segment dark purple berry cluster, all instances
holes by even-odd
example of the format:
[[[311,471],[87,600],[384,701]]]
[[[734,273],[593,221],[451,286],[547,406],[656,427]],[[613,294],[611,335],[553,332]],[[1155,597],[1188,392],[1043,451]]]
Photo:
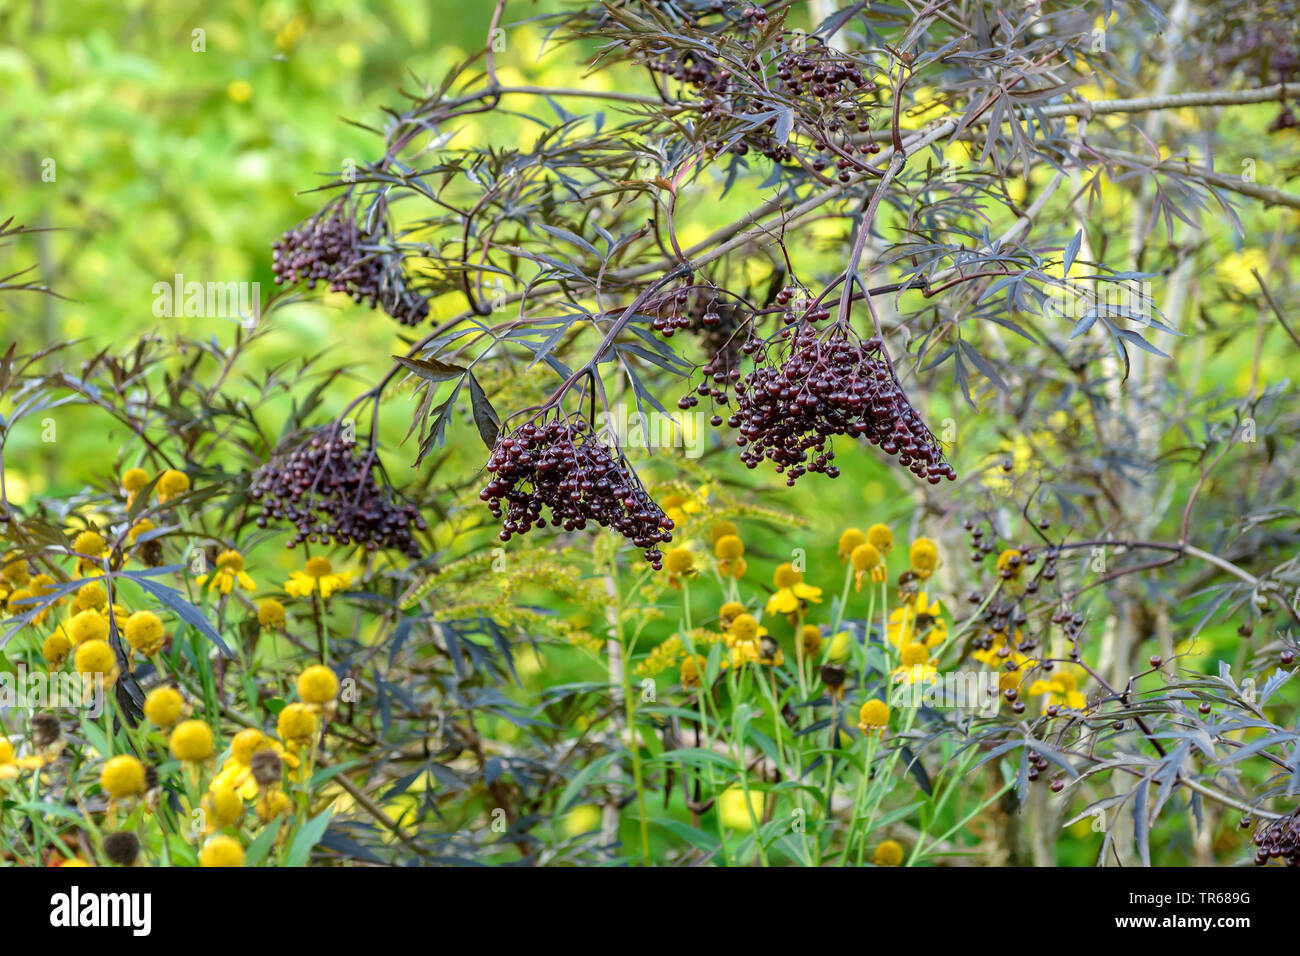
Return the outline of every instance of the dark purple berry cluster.
[[[301,281],[313,290],[318,282],[327,283],[331,291],[348,293],[358,303],[368,301],[372,309],[381,306],[386,313],[403,325],[416,326],[427,318],[430,306],[424,297],[407,288],[398,259],[384,255],[371,236],[366,235],[357,224],[355,217],[341,206],[335,206],[331,212],[323,212],[291,229],[273,244],[273,268],[276,285],[291,285]]]
[[[765,459],[773,462],[791,486],[808,471],[837,477],[832,440],[834,436],[864,437],[933,485],[956,472],[944,459],[939,444],[907,398],[877,338],[862,340],[838,324],[822,330],[811,320],[778,332],[772,344],[749,341],[741,348],[754,356],[754,368],[742,378],[734,369],[725,374],[726,383],[703,383],[696,391],[726,401],[726,384],[734,386],[736,409],[727,423],[741,432],[736,442],[742,449],[741,458],[749,468],[755,468]],[[696,396],[686,397],[693,404]]]
[[[501,541],[548,524],[541,509],[549,508],[550,522],[568,531],[583,530],[590,521],[616,531],[645,552],[645,558],[657,570],[663,565],[659,545],[670,541],[673,523],[642,486],[634,471],[620,458],[615,458],[606,444],[593,433],[581,415],[529,422],[498,438],[485,467],[493,476],[480,494],[496,518],[504,520]]]
[[[416,559],[421,554],[412,530],[425,531],[426,523],[413,505],[397,502],[391,489],[378,481],[374,473],[377,462],[373,455],[358,456],[355,439],[335,428],[325,428],[284,456],[274,458],[256,473],[250,487],[249,497],[263,506],[256,524],[265,528],[272,519],[293,524],[298,531],[288,547],[304,542],[362,544],[369,550],[392,548]]]
[[[1280,859],[1288,866],[1295,867],[1300,866],[1300,807],[1286,816],[1260,825],[1252,838],[1257,848],[1254,861],[1258,865],[1265,865],[1272,859]]]

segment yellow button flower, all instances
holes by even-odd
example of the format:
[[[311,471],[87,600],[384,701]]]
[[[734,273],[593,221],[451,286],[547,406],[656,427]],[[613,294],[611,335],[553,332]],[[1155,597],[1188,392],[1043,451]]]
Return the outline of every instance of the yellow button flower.
[[[46,637],[42,645],[42,655],[48,667],[54,669],[61,667],[71,652],[72,644],[66,633],[64,626],[60,625],[53,633]]]
[[[690,549],[683,547],[677,547],[668,551],[664,558],[664,567],[667,572],[669,586],[680,589],[683,579],[697,575],[694,556]]]
[[[121,755],[112,758],[105,763],[101,771],[100,781],[102,789],[113,799],[121,799],[142,794],[146,788],[146,777],[144,765],[135,757],[130,755]]]
[[[848,561],[855,550],[859,547],[868,543],[866,535],[859,529],[855,527],[850,527],[843,532],[839,538],[837,552],[841,562]]]
[[[339,680],[330,668],[320,665],[314,665],[304,670],[298,677],[297,688],[301,700],[309,704],[323,705],[332,702],[339,692]]]
[[[145,717],[156,726],[162,729],[168,729],[179,720],[184,710],[184,699],[176,689],[169,687],[160,687],[153,690],[147,695],[144,706]]]
[[[268,823],[277,818],[292,813],[292,800],[281,790],[277,788],[271,788],[263,792],[258,800],[255,808],[258,818],[264,823]]]
[[[942,617],[942,607],[939,601],[929,602],[926,592],[918,592],[913,602],[897,608],[891,613],[887,630],[889,638],[896,647],[918,641],[931,648],[941,645],[947,638],[947,623]]]
[[[208,839],[199,854],[199,862],[201,867],[210,868],[235,868],[244,866],[245,854],[243,847],[235,838],[225,835],[217,835]]]
[[[883,867],[895,867],[902,864],[904,857],[904,851],[901,845],[893,840],[886,840],[879,845],[872,857],[872,861],[875,865]]]
[[[232,826],[238,823],[244,811],[244,801],[232,787],[218,786],[214,783],[204,798],[203,803],[209,817],[208,824],[209,830]]]
[[[815,657],[822,646],[822,636],[819,626],[808,624],[803,627],[801,633],[802,651],[805,658]]]
[[[921,537],[914,541],[909,550],[910,569],[922,579],[929,578],[939,564],[937,547],[931,539]]]
[[[803,583],[803,573],[795,569],[791,563],[784,563],[778,567],[774,573],[775,592],[769,599],[765,608],[766,612],[793,613],[800,607],[800,601],[810,601],[814,603],[821,603],[821,589]]]
[[[892,673],[893,682],[908,685],[923,682],[933,684],[937,682],[938,676],[936,661],[930,657],[929,649],[923,644],[914,642],[903,645],[900,651],[900,664]]]
[[[166,502],[181,495],[190,490],[191,484],[189,476],[183,472],[173,469],[168,469],[162,473],[154,487],[155,493],[160,502]]]
[[[94,610],[86,610],[75,615],[66,625],[68,635],[73,645],[79,647],[83,644],[90,641],[105,641],[109,634],[109,624],[105,617]]]
[[[732,601],[723,604],[719,610],[719,627],[724,631],[729,630],[732,624],[737,617],[745,612],[744,605],[738,602]]]
[[[99,581],[91,581],[81,586],[75,593],[70,608],[71,613],[75,615],[88,610],[98,610],[108,607],[108,598],[106,590]]]
[[[868,542],[855,547],[849,556],[855,572],[855,590],[861,590],[863,579],[869,576],[873,582],[883,582],[886,578],[886,569],[879,549],[874,545]]]
[[[303,704],[294,703],[288,705],[281,710],[277,724],[279,735],[286,743],[301,744],[309,743],[316,733],[317,722],[315,714]]]
[[[172,755],[178,760],[189,763],[200,763],[212,757],[215,745],[212,731],[206,723],[200,720],[188,720],[178,724],[171,733],[169,742]]]
[[[91,679],[102,678],[105,686],[109,686],[115,682],[120,673],[118,668],[114,651],[105,640],[93,639],[78,645],[74,657],[74,667],[78,673]]]
[[[123,472],[121,479],[121,486],[128,494],[133,494],[148,485],[150,479],[146,471],[138,467],[132,467]]]
[[[893,531],[886,525],[879,522],[870,526],[867,531],[867,542],[875,546],[881,554],[887,554],[893,545]]]
[[[259,624],[263,629],[274,630],[283,628],[286,622],[286,611],[282,603],[272,597],[260,601],[257,608],[257,616]]]
[[[882,701],[878,699],[873,699],[864,703],[860,709],[859,716],[859,729],[865,733],[881,733],[888,725],[891,713],[890,708]]]
[[[149,657],[161,652],[166,640],[166,635],[162,620],[152,612],[146,610],[136,612],[127,619],[124,630],[125,639],[133,651]]]

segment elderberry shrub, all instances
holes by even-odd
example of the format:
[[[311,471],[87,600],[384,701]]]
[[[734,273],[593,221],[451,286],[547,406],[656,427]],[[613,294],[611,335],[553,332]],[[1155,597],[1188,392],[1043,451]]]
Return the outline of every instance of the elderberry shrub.
[[[256,525],[265,528],[272,519],[296,525],[297,532],[289,547],[305,542],[362,544],[369,550],[380,548],[399,550],[413,559],[421,555],[411,529],[422,531],[428,526],[413,505],[396,501],[392,489],[377,480],[374,473],[377,461],[372,454],[358,457],[355,438],[335,428],[324,428],[287,454],[272,459],[255,474],[248,495],[263,506]]]
[[[933,485],[956,476],[955,470],[944,459],[940,445],[907,398],[877,338],[862,340],[851,330],[837,323],[821,330],[814,322],[827,316],[824,309],[805,313],[804,322],[782,330],[766,343],[750,338],[741,349],[754,357],[753,367],[743,378],[737,368],[720,369],[715,361],[706,366],[706,380],[679,402],[679,407],[692,408],[706,394],[716,403],[730,404],[728,387],[734,389],[736,409],[726,423],[740,432],[737,441],[743,462],[752,470],[765,459],[772,461],[791,487],[803,474],[814,472],[837,478],[839,470],[834,463],[833,436],[864,437]],[[711,422],[721,424],[721,416],[715,415]]]
[[[1254,861],[1257,865],[1266,865],[1270,859],[1279,859],[1284,861],[1287,866],[1300,867],[1300,808],[1281,818],[1264,823],[1256,830],[1253,839],[1257,849]]]
[[[542,514],[543,505],[550,510],[550,521],[568,531],[583,530],[589,521],[616,531],[644,551],[646,560],[657,570],[663,565],[659,545],[670,541],[673,523],[645,490],[635,473],[620,457],[616,458],[580,415],[527,422],[509,433],[499,436],[485,467],[493,476],[480,494],[496,518],[505,520],[499,538],[506,542],[515,534],[525,534],[533,527],[546,527],[547,520]]]
[[[403,325],[416,326],[426,319],[430,307],[424,297],[406,287],[399,260],[384,256],[376,243],[377,237],[363,233],[352,213],[339,204],[290,229],[272,245],[276,285],[291,285],[301,281],[313,290],[318,282],[327,282],[331,291],[348,293],[358,303],[369,301],[372,309],[381,305],[386,313]]]

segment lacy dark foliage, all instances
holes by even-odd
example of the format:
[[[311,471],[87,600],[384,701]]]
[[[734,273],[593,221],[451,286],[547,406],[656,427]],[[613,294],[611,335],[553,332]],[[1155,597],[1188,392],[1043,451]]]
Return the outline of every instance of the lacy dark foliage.
[[[376,457],[371,453],[358,456],[355,440],[341,430],[326,427],[290,452],[271,461],[255,474],[248,494],[263,507],[256,523],[263,528],[272,520],[293,524],[298,531],[288,546],[306,542],[316,543],[363,544],[367,549],[392,548],[414,558],[421,554],[412,530],[424,530],[427,524],[413,505],[396,501],[392,490],[375,479]]]

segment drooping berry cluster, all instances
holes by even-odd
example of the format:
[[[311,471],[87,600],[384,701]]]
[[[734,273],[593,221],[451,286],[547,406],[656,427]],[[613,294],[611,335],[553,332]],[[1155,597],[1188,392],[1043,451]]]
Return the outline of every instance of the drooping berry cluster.
[[[412,532],[428,527],[413,505],[396,501],[392,490],[378,481],[374,473],[377,462],[372,455],[358,456],[355,439],[342,430],[326,427],[292,451],[267,463],[254,477],[248,494],[263,507],[256,524],[265,528],[270,520],[287,521],[298,529],[290,547],[303,542],[362,544],[369,550],[393,548],[415,558],[421,554]]]
[[[832,440],[834,436],[865,437],[914,473],[935,485],[943,478],[955,479],[955,470],[945,461],[939,444],[907,398],[877,339],[862,340],[839,324],[820,331],[814,322],[806,321],[777,334],[773,353],[769,343],[747,342],[743,348],[755,356],[754,368],[741,379],[736,369],[725,376],[734,385],[736,410],[727,423],[740,431],[741,458],[749,468],[755,468],[765,459],[772,461],[791,486],[808,471],[837,477]],[[716,374],[713,388],[703,385],[715,400],[726,400],[725,387],[718,387]],[[686,397],[693,404],[696,396]]]
[[[501,541],[548,524],[541,509],[549,508],[550,522],[571,531],[584,529],[590,521],[616,531],[645,552],[645,558],[657,570],[663,565],[659,545],[670,541],[673,523],[647,493],[634,472],[591,430],[581,415],[529,422],[498,438],[485,467],[493,476],[480,494],[496,518],[504,520]]]
[[[310,290],[319,282],[327,283],[331,291],[348,293],[357,303],[369,301],[371,308],[382,307],[386,313],[404,325],[416,326],[427,318],[429,306],[425,298],[407,287],[399,258],[385,255],[375,242],[375,237],[363,233],[352,212],[337,204],[332,211],[325,211],[289,230],[273,244],[273,269],[277,286],[304,282]]]
[[[1281,818],[1262,824],[1255,832],[1253,840],[1257,848],[1254,861],[1258,865],[1265,865],[1272,859],[1280,859],[1288,866],[1295,867],[1300,866],[1300,808]]]

